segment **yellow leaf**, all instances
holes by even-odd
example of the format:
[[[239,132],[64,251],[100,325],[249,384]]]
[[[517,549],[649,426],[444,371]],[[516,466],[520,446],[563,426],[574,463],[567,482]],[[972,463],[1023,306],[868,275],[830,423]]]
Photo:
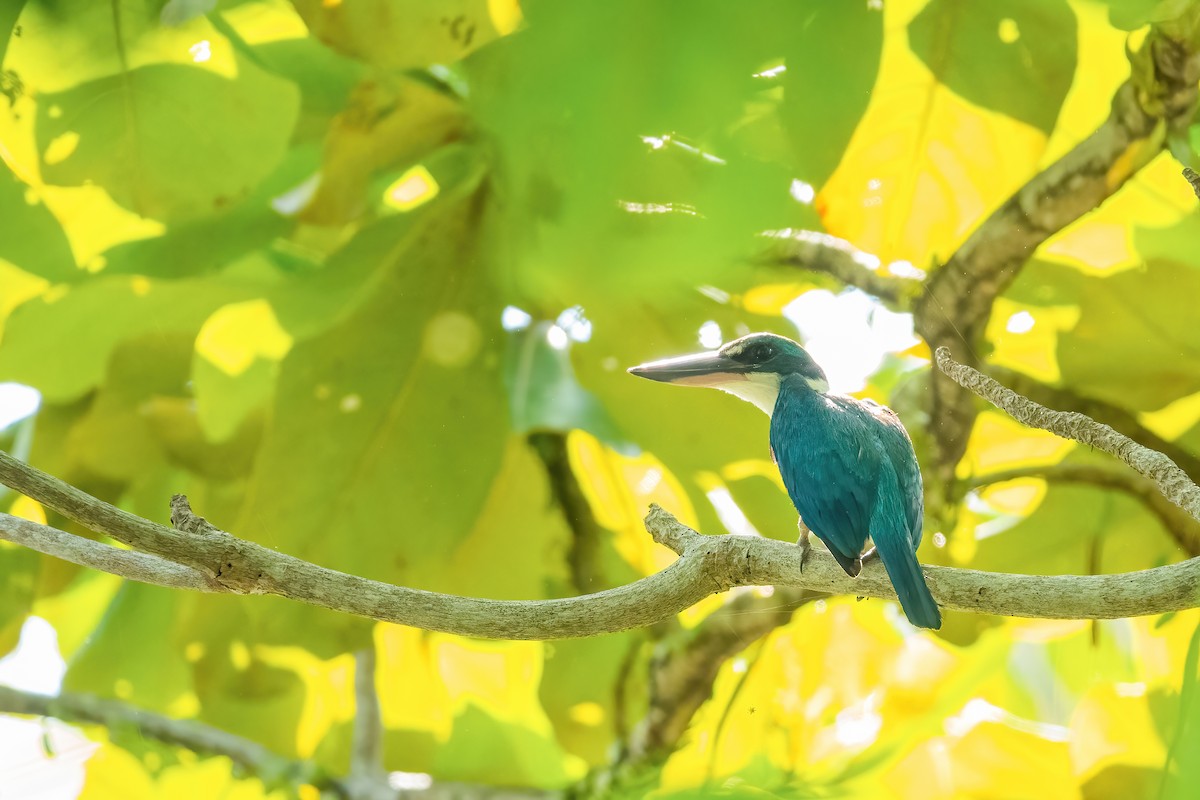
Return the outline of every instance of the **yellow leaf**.
[[[681,483],[661,462],[647,452],[634,457],[619,454],[589,434],[574,429],[568,436],[568,453],[571,467],[598,523],[615,533],[614,546],[625,561],[641,573],[648,575],[663,569],[675,560],[674,554],[654,542],[645,530],[642,520],[651,503],[656,503],[672,513],[685,524],[695,528],[698,524],[694,510]]]
[[[939,82],[909,47],[905,35],[886,35],[878,78],[867,109],[836,171],[816,200],[828,231],[887,262],[902,260],[924,268],[933,259],[946,259],[974,226],[1034,173],[1045,147],[1047,138],[1038,130],[1009,116],[973,105]],[[923,4],[919,2],[884,2],[885,30],[903,31]]]
[[[771,316],[778,316],[786,306],[806,291],[817,288],[815,284],[808,282],[790,282],[786,283],[760,285],[750,289],[740,298],[742,308],[750,313]]]
[[[958,477],[984,476],[991,472],[1028,467],[1039,467],[1057,464],[1074,448],[1075,443],[1058,437],[1045,431],[1028,428],[1000,412],[984,411],[978,418],[970,436],[965,454],[958,466]]]
[[[993,343],[994,349],[990,360],[996,365],[1020,371],[1045,382],[1056,383],[1062,378],[1056,355],[1059,333],[1072,330],[1080,319],[1081,309],[1075,305],[1027,307],[1000,296],[995,302],[986,333],[987,339]]]
[[[266,300],[258,299],[222,306],[206,320],[198,333],[195,346],[197,355],[204,358],[228,375],[237,376],[248,370],[259,357],[279,362],[292,347],[293,339],[280,325],[271,306]]]
[[[312,35],[338,50],[388,70],[395,70],[456,62],[480,46],[516,29],[520,20],[520,6],[513,0],[355,0],[351,2],[329,2],[325,0],[295,0],[294,5],[307,24]]]
[[[378,681],[377,686],[384,725],[389,729],[404,729],[430,732],[438,741],[447,741],[450,735],[454,716],[448,691],[439,676],[430,635],[416,629],[381,622],[375,629],[375,639],[378,655],[378,670],[380,675],[392,676],[389,680]]]
[[[381,78],[363,81],[353,90],[346,108],[332,121],[325,141],[322,167],[315,193],[298,215],[305,222],[324,225],[340,224],[355,219],[367,206],[367,185],[374,173],[385,168],[406,166],[426,156],[442,145],[459,139],[467,122],[465,112],[457,99],[422,82],[406,78],[390,80]]]
[[[303,648],[278,646],[256,645],[253,651],[254,658],[270,666],[291,671],[298,675],[305,685],[304,705],[295,731],[297,755],[302,758],[310,757],[333,725],[350,720],[356,711],[353,693],[354,659],[350,653],[328,660],[322,660]]]
[[[1150,712],[1145,683],[1097,683],[1090,687],[1076,707],[1070,723],[1071,734],[1070,750],[1075,770],[1082,783],[1108,766],[1121,765],[1161,768],[1167,752]]]

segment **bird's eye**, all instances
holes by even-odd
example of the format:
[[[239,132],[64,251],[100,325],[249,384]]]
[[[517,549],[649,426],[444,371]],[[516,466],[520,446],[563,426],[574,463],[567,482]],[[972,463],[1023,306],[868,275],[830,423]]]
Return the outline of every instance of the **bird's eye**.
[[[760,362],[773,358],[776,352],[774,346],[767,344],[762,344],[756,348],[756,352],[754,354],[754,360]]]

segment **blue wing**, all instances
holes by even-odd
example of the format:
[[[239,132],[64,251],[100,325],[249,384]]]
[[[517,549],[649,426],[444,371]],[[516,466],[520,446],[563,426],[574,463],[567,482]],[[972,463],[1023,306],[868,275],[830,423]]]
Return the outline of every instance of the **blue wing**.
[[[895,472],[912,547],[914,552],[922,539],[923,517],[923,483],[919,466],[910,437],[897,416],[891,409],[868,400],[860,404],[882,424],[875,429]]]
[[[888,457],[875,429],[879,427],[870,412],[854,399],[824,395],[790,383],[801,378],[784,378],[771,422],[770,441],[786,488],[805,525],[822,540],[848,573],[855,574],[853,563],[860,555],[868,537],[882,460]]]

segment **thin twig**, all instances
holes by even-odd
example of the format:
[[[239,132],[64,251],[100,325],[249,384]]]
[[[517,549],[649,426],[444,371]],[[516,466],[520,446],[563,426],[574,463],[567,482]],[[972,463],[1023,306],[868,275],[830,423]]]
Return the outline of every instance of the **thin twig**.
[[[1149,511],[1156,516],[1173,539],[1191,556],[1200,555],[1200,523],[1162,495],[1152,481],[1128,470],[1087,464],[1072,464],[1068,463],[1045,467],[1016,469],[976,476],[970,483],[974,488],[1024,478],[1039,478],[1054,483],[1077,483],[1121,491],[1142,502]]]
[[[1142,445],[1165,455],[1173,461],[1194,480],[1200,479],[1200,458],[1173,442],[1162,437],[1142,425],[1133,413],[1101,400],[1077,394],[1066,388],[1051,386],[1022,373],[990,365],[989,372],[998,382],[1036,403],[1062,411],[1078,412],[1110,427]]]
[[[354,685],[356,702],[349,776],[339,783],[349,800],[396,800],[398,792],[390,786],[384,764],[384,728],[376,685],[376,650],[373,644],[355,653],[355,674]]]
[[[47,696],[0,685],[0,712],[6,713],[55,717],[66,722],[94,723],[113,729],[131,728],[146,738],[178,746],[203,754],[225,756],[251,773],[270,781],[287,781],[294,784],[306,783],[320,787],[332,785],[314,764],[285,758],[250,740],[227,732],[198,721],[174,719],[132,706],[122,701],[103,699],[87,694],[64,692],[56,696]]]
[[[937,366],[955,382],[980,396],[1027,426],[1046,430],[1059,436],[1089,445],[1115,456],[1139,473],[1153,481],[1162,495],[1200,521],[1200,488],[1172,461],[1163,454],[1145,447],[1107,426],[1076,412],[1055,411],[1023,397],[973,368],[954,361],[948,349],[943,347],[936,351]]]
[[[895,308],[906,307],[909,299],[920,294],[922,284],[916,279],[879,273],[881,262],[879,258],[856,248],[848,241],[820,232],[796,229],[764,231],[760,236],[770,242],[765,250],[757,254],[751,261],[754,265],[796,268],[812,272],[830,275],[844,285],[856,287],[888,303]]]
[[[0,513],[0,538],[76,564],[148,584],[207,592],[223,592],[221,585],[198,570],[152,555],[120,548],[5,513]]]
[[[1195,171],[1188,167],[1183,167],[1183,175],[1190,184],[1196,194],[1198,199],[1200,199],[1200,176]]]

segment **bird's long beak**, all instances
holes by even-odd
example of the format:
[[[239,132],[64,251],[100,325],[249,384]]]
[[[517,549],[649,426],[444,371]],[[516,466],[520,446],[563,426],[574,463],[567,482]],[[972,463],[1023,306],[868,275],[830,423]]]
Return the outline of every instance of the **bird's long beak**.
[[[711,386],[732,381],[745,379],[745,366],[714,351],[710,351],[691,355],[655,361],[629,368],[628,373],[656,381],[695,386]]]

